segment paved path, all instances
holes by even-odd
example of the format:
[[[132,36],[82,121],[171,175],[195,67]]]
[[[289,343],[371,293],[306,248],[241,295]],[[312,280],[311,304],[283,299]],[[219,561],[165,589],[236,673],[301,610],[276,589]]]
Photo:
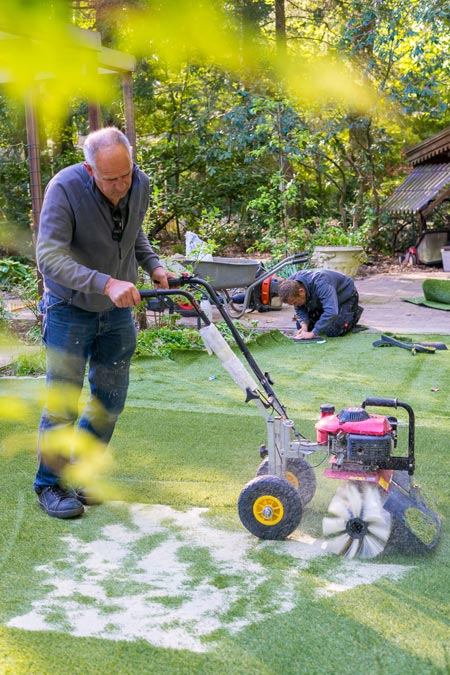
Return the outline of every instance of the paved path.
[[[375,331],[388,331],[401,334],[431,334],[450,335],[450,311],[439,310],[406,302],[402,299],[423,296],[422,284],[425,279],[430,278],[429,274],[407,273],[387,275],[377,275],[355,280],[364,311],[360,322]],[[450,279],[450,274],[434,272],[432,278]]]

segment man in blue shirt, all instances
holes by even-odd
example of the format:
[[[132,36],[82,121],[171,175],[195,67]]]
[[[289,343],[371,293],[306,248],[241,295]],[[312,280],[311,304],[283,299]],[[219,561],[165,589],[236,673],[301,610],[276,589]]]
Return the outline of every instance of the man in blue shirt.
[[[279,296],[282,301],[294,306],[297,318],[297,326],[299,330],[293,339],[309,339],[317,337],[322,333],[329,337],[334,337],[343,335],[351,330],[358,322],[363,310],[359,305],[359,296],[353,279],[342,273],[331,270],[314,269],[297,272],[279,285]]]

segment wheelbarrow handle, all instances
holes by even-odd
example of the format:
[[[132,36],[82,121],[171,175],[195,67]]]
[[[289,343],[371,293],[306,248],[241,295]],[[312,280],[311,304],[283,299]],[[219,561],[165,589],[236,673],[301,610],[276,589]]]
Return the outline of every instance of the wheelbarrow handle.
[[[193,307],[198,317],[203,321],[205,325],[209,325],[211,322],[207,315],[203,311],[192,293],[189,292],[178,287],[177,281],[180,281],[174,278],[169,280],[169,286],[176,286],[176,288],[162,289],[143,289],[139,290],[141,299],[152,298],[162,298],[170,296],[184,296]]]
[[[249,286],[247,286],[241,310],[233,315],[233,319],[239,319],[245,314],[250,304],[252,292],[264,282],[268,278],[288,265],[297,265],[306,263],[309,259],[309,254],[305,253],[299,253],[286,258],[282,260],[273,267],[259,275]]]

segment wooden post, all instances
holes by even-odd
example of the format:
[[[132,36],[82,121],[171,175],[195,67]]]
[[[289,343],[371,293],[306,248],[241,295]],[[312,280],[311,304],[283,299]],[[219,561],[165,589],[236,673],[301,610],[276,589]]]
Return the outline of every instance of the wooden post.
[[[29,167],[30,181],[30,189],[32,205],[32,220],[33,240],[36,244],[39,229],[40,217],[43,199],[42,192],[42,183],[40,159],[40,151],[38,125],[36,110],[34,103],[34,92],[29,90],[25,97],[25,111],[27,138],[27,151]],[[44,291],[42,275],[38,269],[37,274],[38,293],[41,297]]]
[[[30,179],[30,189],[32,204],[32,223],[34,238],[36,238],[38,233],[40,216],[42,205],[42,185],[40,161],[40,152],[38,128],[36,109],[35,110],[33,92],[29,91],[25,98],[25,110],[27,138],[27,149]]]
[[[101,110],[99,104],[96,102],[89,101],[88,106],[89,130],[89,132],[95,131],[101,128]]]
[[[122,87],[124,102],[125,121],[126,129],[126,135],[132,147],[132,155],[134,162],[136,159],[136,135],[133,96],[133,89],[132,72],[127,72],[122,74]]]

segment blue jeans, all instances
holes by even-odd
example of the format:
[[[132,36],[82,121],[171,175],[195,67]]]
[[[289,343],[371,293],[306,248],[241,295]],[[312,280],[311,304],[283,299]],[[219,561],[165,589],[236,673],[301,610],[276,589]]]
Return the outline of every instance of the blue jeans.
[[[72,430],[78,418],[78,403],[84,381],[87,363],[90,388],[90,396],[78,422],[78,429],[91,434],[102,443],[107,444],[112,436],[117,419],[124,407],[128,388],[130,362],[136,346],[136,333],[131,308],[116,308],[102,313],[90,312],[79,308],[45,292],[43,302],[43,340],[46,346],[47,362],[47,401],[40,421],[38,444],[39,465],[33,488],[38,492],[44,487],[58,482],[62,471],[69,460],[65,450],[60,453],[53,446],[50,453],[46,449],[50,431]]]

